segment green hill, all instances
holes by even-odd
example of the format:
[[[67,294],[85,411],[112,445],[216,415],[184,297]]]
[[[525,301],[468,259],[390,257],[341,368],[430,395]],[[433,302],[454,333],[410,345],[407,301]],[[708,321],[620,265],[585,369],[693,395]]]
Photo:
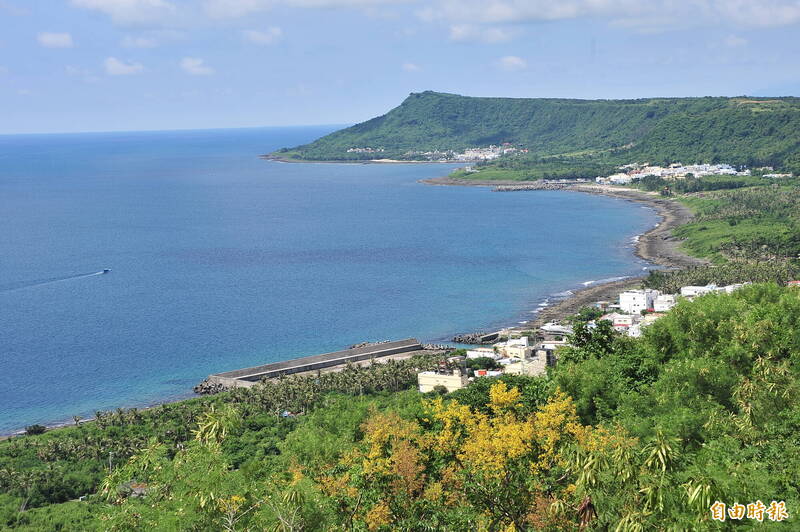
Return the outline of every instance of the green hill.
[[[378,158],[414,159],[413,151],[457,151],[507,142],[528,150],[528,154],[513,156],[523,165],[538,163],[544,158],[566,158],[583,163],[590,159],[611,164],[647,159],[667,162],[724,162],[738,164],[800,167],[800,98],[765,98],[759,99],[714,97],[619,100],[524,99],[518,98],[478,98],[427,91],[412,94],[399,106],[383,115],[323,137],[309,144],[279,151],[272,155],[299,160],[362,160]],[[383,149],[379,152],[347,152],[352,148]]]

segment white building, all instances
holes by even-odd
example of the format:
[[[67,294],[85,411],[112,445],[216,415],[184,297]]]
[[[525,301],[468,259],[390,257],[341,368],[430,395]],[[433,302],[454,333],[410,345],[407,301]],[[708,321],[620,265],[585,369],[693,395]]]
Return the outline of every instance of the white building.
[[[717,291],[717,284],[710,284],[703,286],[686,286],[682,287],[680,291],[680,295],[687,298],[692,298],[703,295],[713,292]]]
[[[529,357],[533,350],[529,343],[529,339],[526,335],[519,338],[511,338],[504,342],[495,343],[493,346],[496,351],[502,356],[510,358],[523,359]]]
[[[691,299],[695,297],[715,292],[727,293],[731,293],[746,285],[751,284],[748,282],[744,283],[737,283],[720,287],[715,284],[711,284],[704,286],[686,286],[681,288],[681,296]]]
[[[727,293],[731,293],[748,284],[751,284],[748,282],[746,283],[737,283],[720,288],[719,291],[723,291]]]
[[[627,330],[631,326],[638,321],[639,317],[629,314],[612,313],[601,316],[599,319],[600,321],[605,320],[610,321],[615,329],[620,330]]]
[[[441,373],[434,371],[427,371],[418,373],[418,377],[419,391],[423,393],[433,391],[436,386],[442,386],[446,388],[448,392],[452,392],[458,389],[465,387],[468,383],[466,376],[461,374],[460,370],[456,369],[451,373]]]
[[[595,181],[599,184],[615,184],[619,185],[626,184],[630,184],[633,179],[630,175],[623,173],[619,173],[604,177],[597,177]]]
[[[573,333],[572,327],[568,326],[561,325],[551,322],[540,327],[541,330],[551,334],[564,335],[569,335]]]
[[[653,303],[653,310],[656,312],[667,312],[677,304],[676,296],[671,294],[661,294],[656,297]]]
[[[488,357],[496,360],[496,359],[500,358],[493,348],[483,347],[480,347],[472,349],[466,351],[466,355],[467,359],[471,359]]]
[[[627,328],[627,336],[637,338],[641,336],[641,328],[642,330],[641,324],[634,324]]]
[[[654,307],[654,300],[661,294],[657,290],[647,289],[641,290],[628,290],[620,294],[619,303],[620,310],[632,314],[639,314],[644,310],[652,310]]]
[[[504,373],[511,374],[534,376],[542,375],[546,372],[546,368],[550,359],[545,351],[541,355],[536,355],[532,358],[527,360],[518,360],[504,367]]]

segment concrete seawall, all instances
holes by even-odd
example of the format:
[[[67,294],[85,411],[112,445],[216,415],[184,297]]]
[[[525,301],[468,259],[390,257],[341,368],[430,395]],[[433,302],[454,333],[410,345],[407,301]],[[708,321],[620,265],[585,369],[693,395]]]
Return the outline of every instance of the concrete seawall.
[[[422,346],[417,339],[410,338],[403,340],[383,343],[306,357],[247,368],[211,375],[205,380],[211,385],[217,385],[225,388],[240,387],[250,387],[262,380],[287,375],[333,367],[343,365],[349,362],[356,362],[398,354],[424,350]]]

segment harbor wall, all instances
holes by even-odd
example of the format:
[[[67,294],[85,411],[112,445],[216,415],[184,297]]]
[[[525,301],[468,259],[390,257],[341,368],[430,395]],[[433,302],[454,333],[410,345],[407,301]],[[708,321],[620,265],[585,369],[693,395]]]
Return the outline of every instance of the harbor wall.
[[[207,378],[208,383],[222,386],[226,388],[235,387],[249,387],[264,379],[274,378],[286,375],[344,365],[350,362],[356,362],[398,354],[422,350],[422,346],[417,339],[410,338],[403,340],[376,344],[339,351],[268,364],[211,375]]]

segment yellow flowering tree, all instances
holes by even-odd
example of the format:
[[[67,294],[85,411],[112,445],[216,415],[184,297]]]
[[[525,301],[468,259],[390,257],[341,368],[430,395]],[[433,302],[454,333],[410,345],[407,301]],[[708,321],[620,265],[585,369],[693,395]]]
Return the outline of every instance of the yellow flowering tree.
[[[581,501],[575,490],[576,471],[571,467],[576,449],[583,445],[593,449],[605,445],[606,431],[580,425],[572,399],[559,391],[533,413],[521,405],[519,390],[499,381],[491,386],[487,408],[478,410],[451,400],[436,399],[425,404],[424,414],[416,420],[403,419],[395,413],[374,413],[362,426],[364,436],[359,446],[336,465],[318,477],[325,493],[337,500],[341,515],[350,515],[347,527],[358,521],[371,530],[413,527],[422,522],[431,527],[492,530],[571,526],[581,519],[591,520],[591,501]]]

